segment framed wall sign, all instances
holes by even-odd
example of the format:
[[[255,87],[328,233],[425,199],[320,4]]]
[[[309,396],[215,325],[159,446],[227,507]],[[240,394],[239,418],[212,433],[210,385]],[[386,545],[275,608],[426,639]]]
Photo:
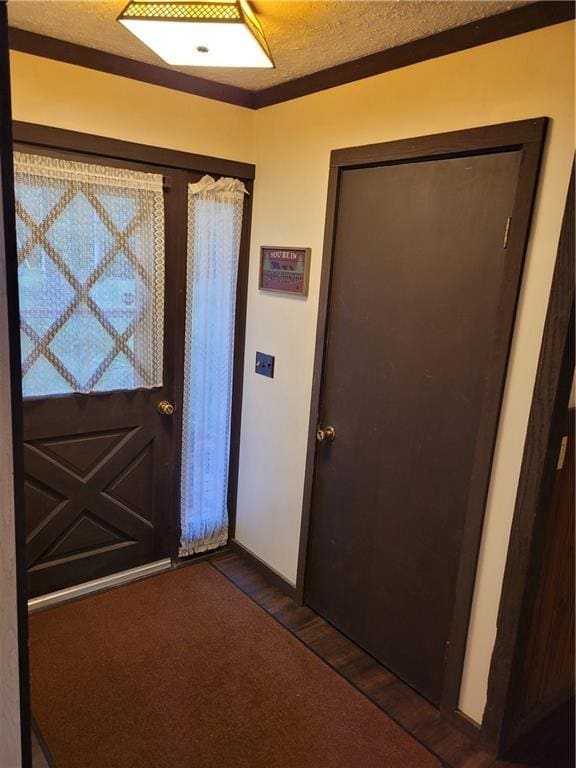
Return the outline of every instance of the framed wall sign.
[[[308,296],[311,249],[275,246],[261,246],[260,256],[259,290],[272,291],[302,296]]]

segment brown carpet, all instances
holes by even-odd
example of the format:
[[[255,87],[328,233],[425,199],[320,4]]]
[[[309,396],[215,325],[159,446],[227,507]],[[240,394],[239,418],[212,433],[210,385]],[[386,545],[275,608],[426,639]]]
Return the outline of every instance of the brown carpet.
[[[440,768],[437,759],[207,563],[199,563],[31,616],[30,649],[33,713],[58,768]]]

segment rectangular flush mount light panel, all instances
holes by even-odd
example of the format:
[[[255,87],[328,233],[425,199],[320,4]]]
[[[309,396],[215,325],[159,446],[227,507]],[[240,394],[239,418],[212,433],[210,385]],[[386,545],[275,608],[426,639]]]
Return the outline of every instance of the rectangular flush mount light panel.
[[[179,66],[269,68],[274,67],[270,52],[259,22],[246,0],[231,2],[146,2],[131,0],[119,16],[118,21],[169,64]]]

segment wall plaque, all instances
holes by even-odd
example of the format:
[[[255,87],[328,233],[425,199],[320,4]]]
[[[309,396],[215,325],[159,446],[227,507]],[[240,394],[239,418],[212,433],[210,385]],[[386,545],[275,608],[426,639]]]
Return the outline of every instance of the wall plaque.
[[[308,296],[308,289],[311,253],[311,248],[299,248],[262,246],[260,256],[259,290],[280,292],[295,295]]]

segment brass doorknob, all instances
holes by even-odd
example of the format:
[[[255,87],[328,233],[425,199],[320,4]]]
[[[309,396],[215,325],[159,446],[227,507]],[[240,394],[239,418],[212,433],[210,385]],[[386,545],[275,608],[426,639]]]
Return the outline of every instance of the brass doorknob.
[[[323,442],[327,441],[330,442],[334,440],[336,435],[335,427],[329,426],[323,428],[319,426],[317,430],[316,436],[317,442]]]
[[[174,414],[175,409],[174,405],[169,402],[165,400],[163,400],[158,403],[157,408],[158,413],[165,416],[170,416]]]

